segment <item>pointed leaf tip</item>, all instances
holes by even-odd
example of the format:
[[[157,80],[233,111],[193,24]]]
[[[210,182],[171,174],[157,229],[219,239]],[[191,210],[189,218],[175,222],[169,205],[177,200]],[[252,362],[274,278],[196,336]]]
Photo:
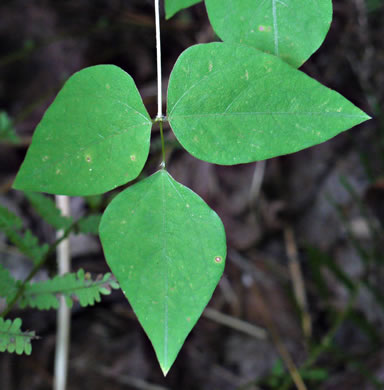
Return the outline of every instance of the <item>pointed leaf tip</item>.
[[[226,253],[226,245],[224,228],[218,216],[199,196],[173,179],[165,170],[161,170],[148,178],[130,187],[118,195],[105,210],[100,226],[100,236],[107,262],[119,282],[121,287],[153,345],[163,373],[167,374],[187,336],[197,321],[208,302],[223,272]],[[219,256],[223,261],[217,262]]]
[[[322,85],[302,72],[290,66],[277,57],[262,52],[250,47],[227,43],[212,43],[192,46],[180,55],[171,74],[168,91],[168,116],[169,122],[178,140],[185,149],[195,157],[208,162],[225,165],[231,165],[262,160],[299,151],[325,141],[348,129],[369,119],[367,115],[338,93]]]
[[[165,377],[166,377],[171,367],[165,368],[164,366],[160,365],[162,372],[164,376]]]

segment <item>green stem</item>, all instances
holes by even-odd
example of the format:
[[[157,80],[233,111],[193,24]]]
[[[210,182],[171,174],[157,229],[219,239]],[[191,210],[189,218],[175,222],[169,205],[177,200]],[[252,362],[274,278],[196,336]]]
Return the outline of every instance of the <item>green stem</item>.
[[[56,249],[61,242],[66,239],[77,224],[77,222],[75,222],[66,229],[61,237],[56,240],[49,249],[48,251],[41,261],[36,264],[32,269],[26,278],[19,287],[17,292],[13,299],[9,302],[4,310],[0,313],[0,317],[4,318],[8,314],[18,301],[23,294],[27,283],[31,280],[47,261],[51,255]]]
[[[162,168],[165,168],[165,144],[163,130],[163,121],[162,117],[159,121],[160,134],[161,138],[162,154]]]

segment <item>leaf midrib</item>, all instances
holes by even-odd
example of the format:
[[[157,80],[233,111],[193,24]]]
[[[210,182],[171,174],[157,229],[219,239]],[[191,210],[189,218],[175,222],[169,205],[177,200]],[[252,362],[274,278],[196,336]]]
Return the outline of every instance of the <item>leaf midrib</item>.
[[[169,289],[168,271],[169,263],[169,258],[167,254],[167,245],[166,212],[166,204],[164,182],[166,173],[162,173],[162,211],[163,215],[162,228],[162,233],[164,245],[163,248],[163,256],[165,259],[165,274],[164,287],[165,291],[164,304],[164,350],[163,359],[164,363],[163,364],[165,368],[168,368],[168,334],[169,330],[168,323],[168,303],[169,295],[168,297]]]
[[[180,117],[180,118],[185,117],[198,117],[221,116],[242,115],[246,116],[253,115],[269,115],[274,116],[272,115],[291,116],[332,116],[347,117],[356,118],[369,119],[369,116],[365,115],[351,114],[347,114],[336,112],[276,112],[272,112],[262,111],[256,112],[226,112],[216,113],[194,114],[180,114],[172,115],[169,119]]]

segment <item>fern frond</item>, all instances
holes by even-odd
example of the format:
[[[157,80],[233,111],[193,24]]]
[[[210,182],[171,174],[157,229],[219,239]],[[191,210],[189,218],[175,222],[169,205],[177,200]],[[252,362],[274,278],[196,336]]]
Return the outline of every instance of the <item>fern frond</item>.
[[[18,282],[14,279],[6,268],[4,268],[0,263],[0,297],[5,298],[9,303],[16,294],[18,289]]]
[[[90,234],[98,235],[98,230],[101,218],[101,214],[94,214],[80,219],[77,223],[77,229],[79,233]]]
[[[34,261],[34,263],[38,263],[45,257],[49,250],[49,245],[47,244],[40,245],[38,240],[36,236],[32,234],[30,230],[27,230],[24,235],[25,236],[20,235],[20,240],[14,241],[14,243],[19,249],[23,253]]]
[[[23,295],[20,300],[20,306],[23,308],[27,306],[44,310],[53,308],[57,309],[59,306],[58,296],[61,295],[65,296],[67,304],[71,308],[74,299],[79,300],[80,305],[84,307],[101,301],[101,295],[107,295],[111,293],[111,289],[115,289],[120,288],[118,284],[112,277],[110,273],[105,274],[101,279],[92,280],[89,275],[84,273],[81,268],[77,273],[69,273],[62,276],[57,276],[50,280],[40,282],[30,283],[26,285]]]
[[[11,212],[7,209],[0,205],[0,230],[4,231],[7,229],[21,229],[23,224],[21,219],[13,213]]]
[[[0,317],[0,352],[4,352],[7,351],[11,353],[24,354],[30,355],[32,351],[31,340],[36,338],[34,331],[29,331],[23,332],[21,329],[22,322],[20,318],[17,318],[12,321],[11,319],[5,320]]]
[[[35,264],[39,263],[46,254],[47,254],[49,247],[47,244],[40,246],[39,242],[36,236],[35,237],[29,229],[23,234],[18,231],[22,229],[22,221],[19,217],[12,213],[4,207],[0,206],[0,231],[3,231],[7,237],[21,252],[34,261]]]
[[[0,141],[6,141],[12,143],[18,143],[20,140],[15,131],[14,125],[13,122],[5,111],[0,111]]]
[[[25,196],[29,201],[38,214],[49,224],[58,230],[63,229],[67,229],[72,223],[72,219],[68,217],[64,217],[56,206],[55,202],[53,199],[39,193],[25,192]]]

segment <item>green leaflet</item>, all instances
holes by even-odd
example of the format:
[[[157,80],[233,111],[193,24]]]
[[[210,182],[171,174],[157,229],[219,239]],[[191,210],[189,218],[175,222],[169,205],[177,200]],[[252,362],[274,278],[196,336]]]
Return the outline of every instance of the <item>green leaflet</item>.
[[[222,223],[216,213],[207,206],[202,199],[189,189],[178,183],[165,171],[161,170],[148,178],[130,187],[114,198],[104,213],[100,226],[100,236],[107,261],[152,343],[164,374],[168,372],[187,336],[197,321],[208,302],[223,272],[226,253],[225,233]]]
[[[39,193],[27,192],[24,194],[36,211],[45,221],[58,230],[63,229],[67,229],[72,223],[72,218],[66,217],[63,216],[60,211],[57,207],[55,201],[52,199]]]
[[[20,328],[21,328],[22,321],[19,317],[13,320],[8,319],[7,321],[0,317],[0,352],[6,352],[21,354],[26,353],[24,354],[30,355],[32,351],[31,340],[35,338],[35,332],[32,331],[22,332]]]
[[[29,150],[14,183],[14,188],[23,190],[68,195],[92,195],[108,191],[136,178],[141,171],[149,153],[150,130],[152,123],[131,77],[121,69],[112,65],[99,65],[84,69],[72,76],[66,83],[46,112],[36,130]]]
[[[0,298],[6,298],[6,301],[9,303],[15,295],[16,295],[18,286],[16,281],[11,275],[9,271],[0,264]]]
[[[187,151],[199,159],[218,164],[230,165],[261,160],[298,151],[330,139],[339,133],[368,119],[367,115],[339,94],[327,88],[308,76],[290,66],[276,57],[246,46],[224,43],[212,43],[190,47],[180,56],[171,74],[168,91],[168,120],[178,140]]]
[[[101,295],[106,295],[110,294],[112,288],[119,288],[118,284],[112,279],[110,273],[105,274],[101,279],[92,280],[81,268],[77,273],[70,273],[63,275],[56,275],[53,279],[40,282],[28,283],[25,288],[22,296],[19,302],[21,308],[30,307],[42,310],[55,309],[59,307],[58,295],[62,295],[66,298],[67,306],[72,307],[74,297],[79,301],[80,305],[84,307],[101,301]]]
[[[33,235],[29,229],[23,234],[18,231],[22,229],[22,221],[19,217],[14,214],[10,212],[5,208],[0,205],[0,231],[4,232],[8,239],[24,254],[32,260],[37,265],[44,257],[48,253],[49,247],[47,244],[40,246],[39,242],[36,236]]]
[[[16,215],[14,214],[4,207],[0,205],[0,231],[4,231],[10,229],[18,230],[22,228],[23,224],[22,220]]]
[[[326,36],[332,20],[332,0],[320,0],[303,2],[302,0],[261,0],[257,1],[251,0],[205,0],[208,16],[215,31],[223,41],[228,42],[245,44],[280,57],[294,67],[299,67],[319,48]]]
[[[166,19],[169,19],[182,9],[189,7],[202,1],[200,0],[165,0]]]

